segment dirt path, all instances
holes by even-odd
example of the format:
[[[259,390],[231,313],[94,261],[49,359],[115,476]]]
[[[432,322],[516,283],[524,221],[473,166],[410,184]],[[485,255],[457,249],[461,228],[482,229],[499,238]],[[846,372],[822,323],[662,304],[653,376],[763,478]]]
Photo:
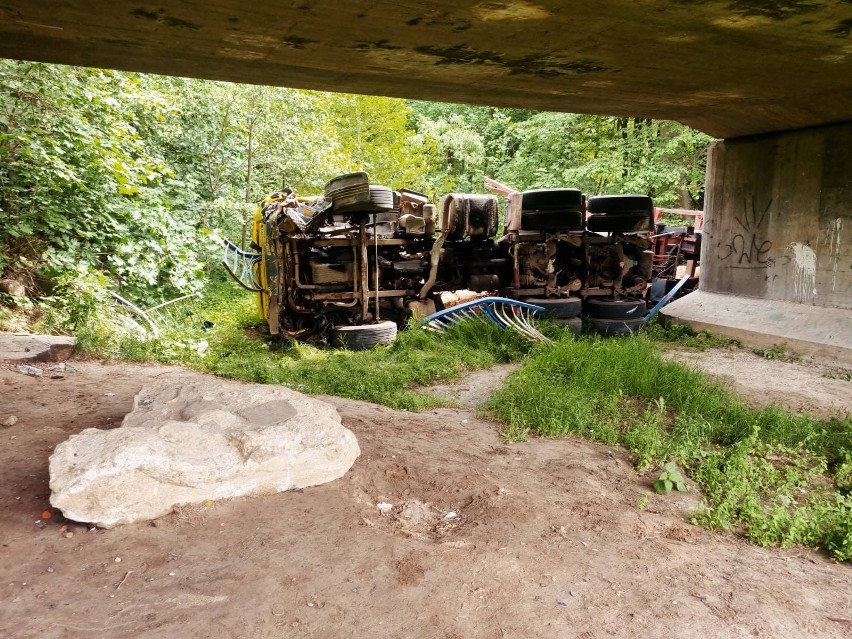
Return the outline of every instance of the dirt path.
[[[712,349],[705,351],[690,351],[674,350],[667,353],[668,358],[702,370],[720,379],[753,406],[762,406],[775,403],[795,412],[809,412],[823,418],[836,416],[841,417],[852,414],[852,383],[849,379],[849,371],[814,362],[789,362],[767,359],[746,350],[734,349]]]
[[[472,411],[494,391],[500,387],[503,382],[512,372],[518,368],[518,364],[498,364],[491,368],[472,372],[463,379],[454,383],[430,386],[427,390],[431,393],[457,402],[461,410]]]
[[[496,434],[495,425],[449,408],[414,415],[356,401],[329,398],[358,437],[363,454],[343,480],[305,491],[219,502],[210,507],[186,508],[153,523],[92,532],[54,516],[45,526],[35,523],[48,504],[47,459],[55,444],[86,427],[110,428],[118,424],[143,383],[172,371],[166,368],[82,362],[62,378],[34,379],[0,367],[0,422],[13,413],[19,423],[0,430],[5,445],[0,453],[1,636],[45,639],[118,637],[455,638],[517,638],[696,637],[847,638],[852,630],[852,570],[813,552],[755,548],[728,534],[714,534],[686,522],[697,495],[650,496],[646,509],[637,507],[653,478],[637,477],[623,451],[571,438],[506,444]],[[385,515],[375,506],[379,501],[394,504]]]

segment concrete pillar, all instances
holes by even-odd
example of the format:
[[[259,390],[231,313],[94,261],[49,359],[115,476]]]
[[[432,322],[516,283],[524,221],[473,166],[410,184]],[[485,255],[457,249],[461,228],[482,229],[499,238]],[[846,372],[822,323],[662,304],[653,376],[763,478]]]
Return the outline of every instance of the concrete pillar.
[[[833,356],[852,363],[852,123],[718,142],[709,150],[700,290],[668,306],[665,316],[740,337],[749,343],[768,344],[787,343],[790,349]]]

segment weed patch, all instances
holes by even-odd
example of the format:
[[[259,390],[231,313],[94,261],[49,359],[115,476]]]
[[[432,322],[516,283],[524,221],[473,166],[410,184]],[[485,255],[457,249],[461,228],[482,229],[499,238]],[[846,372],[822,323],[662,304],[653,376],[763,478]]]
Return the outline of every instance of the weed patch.
[[[709,380],[700,372],[661,358],[651,340],[642,335],[623,339],[562,339],[549,348],[536,350],[488,402],[484,410],[504,423],[504,436],[517,439],[533,433],[545,436],[577,435],[608,443],[622,443],[634,453],[638,468],[660,467],[673,486],[677,484],[666,464],[674,462],[705,490],[705,502],[694,521],[708,526],[742,531],[749,539],[762,544],[803,544],[824,548],[840,559],[850,559],[850,497],[842,493],[852,466],[847,450],[852,440],[852,419],[821,421],[808,416],[795,415],[774,406],[758,410],[746,407],[722,386]]]
[[[779,360],[789,362],[798,362],[802,359],[801,355],[787,349],[786,344],[781,344],[766,348],[758,348],[752,349],[753,353],[769,360]]]
[[[259,329],[254,297],[236,292],[230,283],[213,283],[197,307],[198,318],[193,324],[166,328],[159,339],[146,339],[134,333],[105,330],[101,324],[91,322],[78,334],[81,350],[107,358],[180,364],[224,377],[258,383],[282,384],[309,394],[327,394],[379,403],[395,408],[415,411],[448,404],[446,400],[422,391],[420,387],[457,378],[466,371],[490,366],[496,363],[518,360],[530,350],[530,344],[512,332],[502,331],[491,323],[461,324],[439,335],[413,327],[400,333],[393,344],[364,351],[349,351],[286,340],[272,340]]]
[[[660,488],[684,484],[684,474],[700,485],[706,495],[702,506],[694,515],[694,521],[709,527],[737,530],[758,544],[804,544],[823,548],[839,559],[852,559],[852,424],[849,419],[821,421],[773,407],[757,410],[746,407],[722,386],[707,379],[702,373],[659,357],[659,342],[695,347],[730,346],[732,341],[678,327],[666,329],[653,324],[648,335],[606,340],[591,336],[576,339],[554,324],[543,322],[541,328],[555,343],[535,345],[492,324],[462,324],[440,335],[413,327],[401,333],[392,345],[354,352],[288,341],[273,341],[260,330],[253,297],[237,293],[228,283],[213,283],[188,325],[166,328],[159,339],[142,339],[132,331],[117,331],[98,295],[81,295],[77,303],[60,308],[75,324],[81,350],[123,360],[177,363],[221,376],[253,382],[283,384],[310,394],[328,394],[384,404],[394,408],[415,411],[447,404],[445,400],[420,390],[423,386],[457,378],[465,372],[503,362],[524,360],[524,364],[488,402],[483,412],[502,421],[501,432],[507,439],[522,440],[530,435],[561,436],[571,433],[610,444],[622,444],[633,452],[637,467],[662,469]]]
[[[710,348],[735,348],[741,346],[740,341],[734,338],[716,335],[707,331],[695,331],[690,326],[683,324],[672,324],[665,326],[656,319],[646,326],[645,333],[647,337],[656,342],[701,350],[706,350]]]
[[[692,517],[694,522],[708,527],[742,531],[748,539],[761,545],[805,545],[824,548],[839,560],[852,560],[852,497],[835,492],[826,475],[826,459],[801,448],[794,449],[761,443],[756,434],[725,450],[709,453],[694,463],[693,477],[704,489],[707,504]]]

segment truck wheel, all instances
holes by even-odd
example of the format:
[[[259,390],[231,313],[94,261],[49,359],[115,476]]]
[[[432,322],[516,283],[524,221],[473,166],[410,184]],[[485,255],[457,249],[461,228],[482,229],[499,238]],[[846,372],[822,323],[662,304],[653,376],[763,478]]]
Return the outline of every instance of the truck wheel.
[[[579,336],[581,334],[583,325],[581,317],[573,317],[575,318],[561,319],[556,319],[555,322],[563,326],[567,329],[571,331],[575,336]]]
[[[379,344],[390,344],[395,339],[397,332],[397,324],[392,321],[381,321],[375,324],[356,325],[352,326],[342,325],[335,326],[332,335],[332,345],[352,350],[363,350],[371,348]]]
[[[522,210],[542,211],[549,210],[577,209],[583,207],[583,195],[581,191],[576,189],[541,189],[537,190],[524,191],[522,194],[522,201],[521,206]]]
[[[535,211],[522,210],[521,215],[521,229],[531,231],[563,231],[582,230],[584,225],[584,215],[580,210],[556,209],[555,210]]]
[[[642,195],[603,195],[588,198],[588,209],[590,213],[597,214],[616,214],[623,213],[642,212],[649,215],[653,207],[653,201],[650,197]]]
[[[640,331],[645,325],[644,319],[603,319],[591,317],[590,322],[593,329],[599,334],[603,336],[617,336],[634,334]]]
[[[590,215],[586,221],[586,227],[589,232],[611,233],[632,233],[649,232],[651,228],[651,217],[649,212],[631,212],[633,213],[605,214]]]
[[[521,300],[527,303],[543,307],[546,310],[540,315],[555,319],[564,319],[577,317],[581,314],[582,306],[582,301],[578,298],[569,297],[560,299],[536,298],[528,298]]]
[[[589,315],[595,318],[604,319],[637,319],[641,318],[646,314],[647,308],[644,300],[617,300],[589,298],[586,302],[586,310]]]

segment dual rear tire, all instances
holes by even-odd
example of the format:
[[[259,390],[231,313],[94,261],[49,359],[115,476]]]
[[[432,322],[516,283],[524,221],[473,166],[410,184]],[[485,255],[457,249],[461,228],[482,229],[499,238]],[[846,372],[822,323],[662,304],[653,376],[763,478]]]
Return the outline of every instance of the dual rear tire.
[[[644,316],[647,310],[647,306],[643,300],[622,300],[600,299],[591,298],[586,301],[586,308],[592,328],[599,334],[605,336],[612,336],[629,335],[638,332],[644,328],[645,324]]]
[[[525,298],[523,301],[527,303],[543,307],[545,310],[540,316],[557,320],[575,318],[580,316],[582,311],[582,302],[580,298],[571,297],[554,299],[548,298]]]
[[[588,198],[588,208],[590,215],[586,221],[587,231],[601,233],[634,233],[649,232],[653,223],[653,202],[651,198],[643,195],[605,195]]]

